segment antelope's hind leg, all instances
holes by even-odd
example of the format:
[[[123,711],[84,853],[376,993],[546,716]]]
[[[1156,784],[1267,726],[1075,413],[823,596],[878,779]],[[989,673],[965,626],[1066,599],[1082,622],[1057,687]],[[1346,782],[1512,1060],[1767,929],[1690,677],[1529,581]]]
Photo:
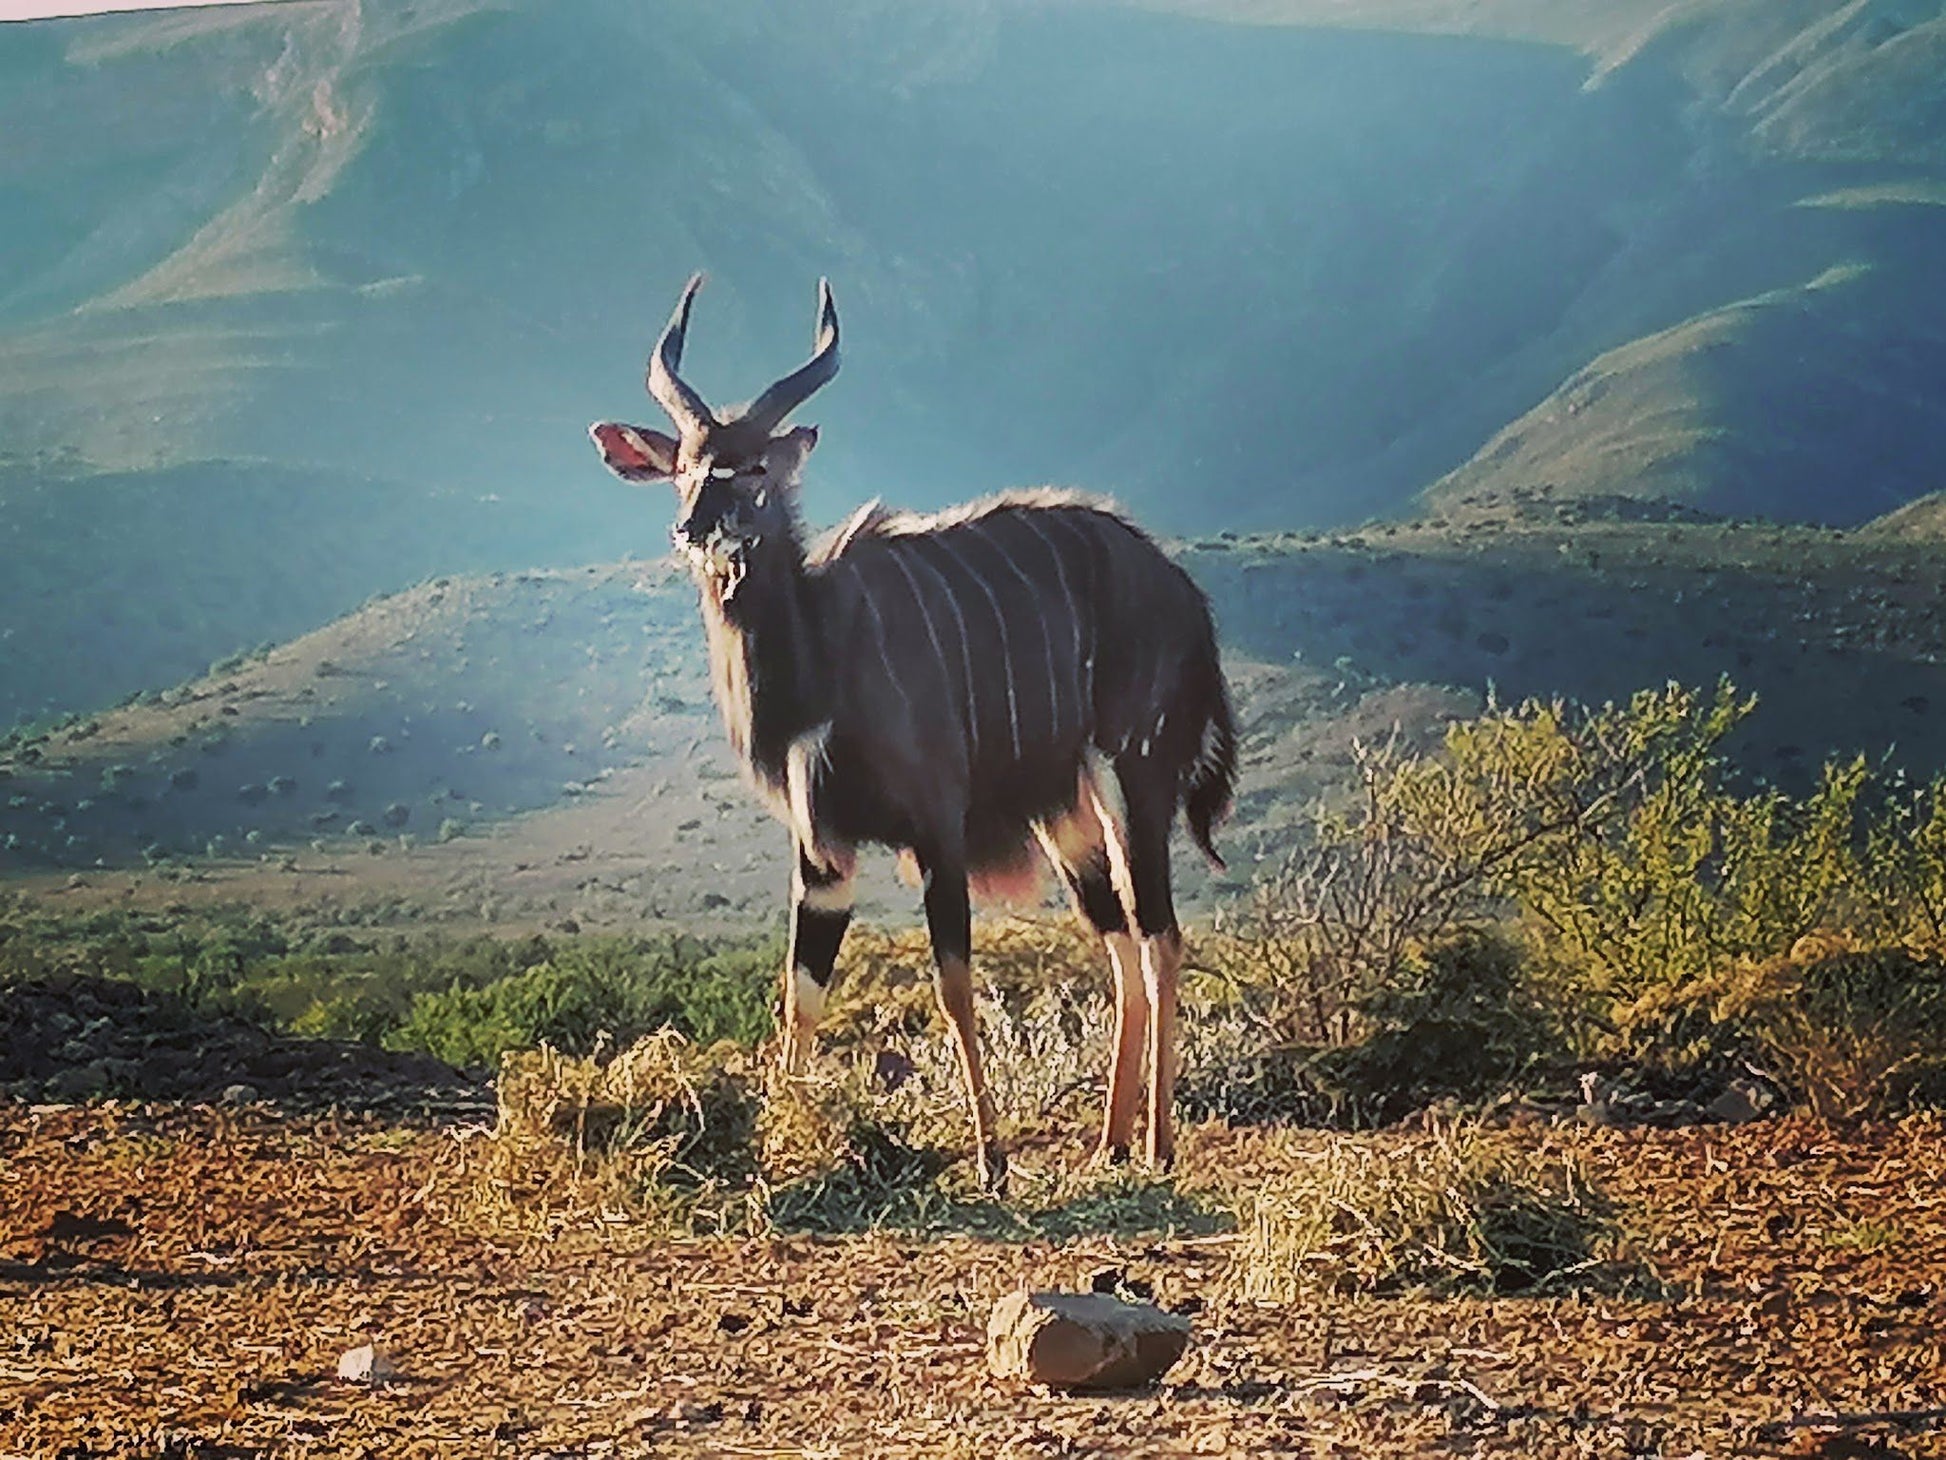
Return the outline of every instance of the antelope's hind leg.
[[[1141,1074],[1147,1039],[1148,1007],[1142,980],[1139,949],[1111,872],[1102,813],[1097,808],[1091,786],[1085,779],[1075,808],[1039,832],[1043,849],[1066,885],[1075,908],[1103,940],[1110,966],[1114,1008],[1114,1017],[1107,1090],[1101,1132],[1093,1158],[1099,1164],[1118,1164],[1128,1160],[1141,1096]]]
[[[836,959],[853,911],[853,868],[849,865],[829,869],[798,848],[793,879],[788,955],[783,975],[781,1034],[783,1066],[791,1073],[800,1073],[814,1048],[816,1030],[830,990]]]
[[[1175,776],[1160,760],[1146,755],[1126,754],[1116,762],[1116,777],[1125,800],[1121,820],[1126,860],[1126,900],[1130,903],[1140,943],[1141,985],[1147,1009],[1147,1110],[1146,1157],[1158,1170],[1172,1165],[1174,1156],[1173,1116],[1178,1004],[1178,979],[1183,946],[1172,900],[1169,837],[1176,811]]]
[[[1005,1154],[994,1138],[996,1120],[981,1061],[970,959],[971,910],[966,870],[962,860],[921,854],[926,918],[936,966],[935,993],[941,1011],[950,1026],[973,1126],[979,1176],[984,1189],[997,1194],[1005,1191],[1007,1166]]]

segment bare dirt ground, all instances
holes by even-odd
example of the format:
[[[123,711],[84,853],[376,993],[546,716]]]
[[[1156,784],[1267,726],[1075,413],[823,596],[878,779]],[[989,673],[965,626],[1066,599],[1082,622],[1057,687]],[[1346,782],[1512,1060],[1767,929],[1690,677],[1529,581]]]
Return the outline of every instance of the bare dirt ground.
[[[474,1455],[1664,1455],[1946,1456],[1946,1132],[1935,1118],[1844,1133],[1793,1118],[1669,1131],[1527,1128],[1573,1148],[1615,1204],[1633,1253],[1624,1279],[1540,1297],[1325,1297],[1269,1307],[1237,1296],[1234,1232],[1137,1230],[1124,1209],[1079,1202],[999,1238],[991,1203],[947,1205],[934,1231],[663,1240],[625,1226],[548,1243],[497,1237],[481,1226],[467,1161],[478,1127],[208,1106],[33,1107],[0,1105],[0,1454],[41,1456]],[[1077,1287],[1102,1265],[1118,1265],[1195,1323],[1191,1351],[1154,1393],[1079,1399],[999,1385],[985,1373],[982,1326],[993,1302],[1017,1285]],[[1290,1163],[1305,1138],[1207,1125],[1190,1132],[1174,1191],[1149,1207],[1167,1222]],[[337,1379],[339,1354],[369,1340],[393,1354],[398,1377],[374,1388]],[[1023,1170],[1077,1160],[1085,1133],[1058,1132],[1016,1158]]]

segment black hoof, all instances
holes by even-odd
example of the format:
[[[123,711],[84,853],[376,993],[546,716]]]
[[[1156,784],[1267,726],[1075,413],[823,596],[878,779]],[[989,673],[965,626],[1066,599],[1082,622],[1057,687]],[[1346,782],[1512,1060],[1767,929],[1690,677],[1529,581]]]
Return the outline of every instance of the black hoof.
[[[1008,1163],[1005,1152],[996,1147],[982,1153],[978,1162],[980,1184],[983,1191],[992,1197],[1005,1197],[1008,1183]]]

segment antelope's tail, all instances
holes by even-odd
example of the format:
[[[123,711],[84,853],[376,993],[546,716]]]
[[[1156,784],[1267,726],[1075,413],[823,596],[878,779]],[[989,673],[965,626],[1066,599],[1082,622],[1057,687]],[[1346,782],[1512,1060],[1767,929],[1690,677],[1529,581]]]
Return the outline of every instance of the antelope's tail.
[[[1229,814],[1233,801],[1237,748],[1232,712],[1222,675],[1212,654],[1208,679],[1206,713],[1199,753],[1185,774],[1183,807],[1190,834],[1196,845],[1216,868],[1223,869],[1226,865],[1212,843],[1212,829]]]

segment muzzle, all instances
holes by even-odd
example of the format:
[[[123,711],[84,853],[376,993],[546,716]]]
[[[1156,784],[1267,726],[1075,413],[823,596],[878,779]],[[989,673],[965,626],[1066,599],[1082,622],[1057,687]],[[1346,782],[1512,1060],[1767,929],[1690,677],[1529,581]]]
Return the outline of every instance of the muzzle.
[[[701,575],[714,585],[721,600],[727,602],[733,598],[746,573],[749,552],[761,542],[759,535],[745,535],[740,521],[733,516],[718,519],[706,528],[699,529],[686,523],[677,525],[670,534],[675,548],[688,562],[693,572]]]

